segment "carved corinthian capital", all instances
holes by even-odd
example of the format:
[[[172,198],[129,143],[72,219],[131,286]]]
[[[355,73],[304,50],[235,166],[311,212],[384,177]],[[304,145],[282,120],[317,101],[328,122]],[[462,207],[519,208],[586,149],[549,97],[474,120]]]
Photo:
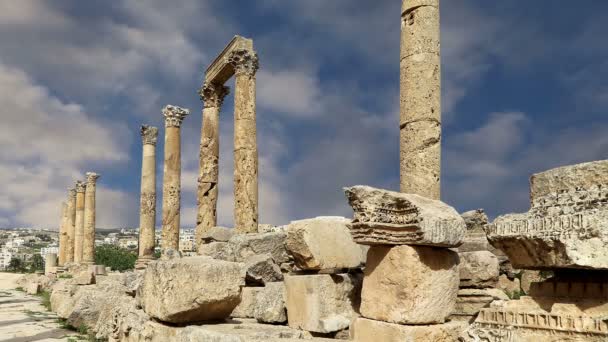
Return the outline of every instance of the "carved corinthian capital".
[[[86,189],[86,183],[82,181],[76,181],[75,187],[75,191],[78,193],[84,193]]]
[[[209,82],[205,82],[198,92],[201,100],[204,102],[204,108],[219,108],[223,103],[224,98],[229,94],[229,88],[223,85],[218,84]]]
[[[183,120],[190,113],[188,109],[187,109],[172,105],[168,105],[163,108],[162,113],[165,118],[165,127],[180,127]]]
[[[87,185],[95,185],[95,184],[97,180],[100,176],[99,174],[92,172],[87,172],[86,175],[86,181]]]
[[[146,125],[142,125],[140,131],[142,139],[143,144],[145,145],[147,144],[156,145],[158,133],[158,128],[156,127]]]
[[[257,54],[253,51],[244,49],[239,49],[233,51],[228,57],[228,62],[234,67],[236,76],[244,74],[250,76],[250,77],[254,76],[259,68],[259,62]]]
[[[68,198],[71,199],[76,197],[76,189],[74,188],[68,188]]]

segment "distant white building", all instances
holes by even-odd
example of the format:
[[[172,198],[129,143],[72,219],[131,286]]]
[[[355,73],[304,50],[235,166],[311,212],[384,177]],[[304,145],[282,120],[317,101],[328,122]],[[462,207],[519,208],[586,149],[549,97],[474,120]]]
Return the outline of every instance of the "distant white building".
[[[0,251],[0,269],[2,270],[6,270],[14,254],[9,248],[2,248]]]
[[[46,255],[51,253],[58,254],[59,252],[59,248],[54,246],[52,247],[45,247],[41,248],[40,253],[44,260],[46,257]]]

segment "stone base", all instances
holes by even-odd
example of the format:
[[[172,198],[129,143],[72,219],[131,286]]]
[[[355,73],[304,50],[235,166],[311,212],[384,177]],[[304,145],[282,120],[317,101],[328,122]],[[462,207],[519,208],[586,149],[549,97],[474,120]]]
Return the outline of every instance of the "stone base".
[[[466,329],[467,324],[463,322],[451,322],[443,324],[425,325],[403,325],[395,324],[363,318],[356,318],[351,327],[351,340],[359,342],[368,342],[372,341],[393,342],[409,341],[414,342],[457,342],[459,335]]]

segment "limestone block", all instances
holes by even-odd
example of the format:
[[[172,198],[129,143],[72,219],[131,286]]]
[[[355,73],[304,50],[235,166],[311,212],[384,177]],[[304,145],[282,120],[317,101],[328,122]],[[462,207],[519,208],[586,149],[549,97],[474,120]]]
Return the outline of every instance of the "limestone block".
[[[499,272],[499,262],[497,257],[493,254],[487,251],[478,251],[474,252],[469,252],[459,253],[460,261],[459,269],[460,277],[460,287],[466,287],[481,288],[494,287],[498,280]]]
[[[246,261],[244,266],[246,271],[246,280],[247,284],[254,284],[263,285],[267,283],[279,281],[283,281],[283,275],[280,268],[273,260],[270,254],[261,254],[259,255],[255,255],[251,257]]]
[[[88,270],[84,270],[79,272],[78,274],[73,277],[73,282],[78,285],[88,285],[95,284],[96,280],[95,272],[94,272],[89,269]]]
[[[231,313],[230,317],[237,318],[255,318],[255,311],[258,300],[258,295],[264,291],[264,287],[243,287],[242,289],[240,302]]]
[[[286,305],[285,298],[285,286],[283,282],[275,282],[271,283],[267,283],[262,292],[258,294],[254,312],[254,317],[258,322],[265,323],[283,323],[287,321]]]
[[[126,287],[128,295],[134,297],[138,288],[143,280],[143,272],[141,271],[136,271],[134,272],[125,272],[123,275],[123,285]]]
[[[502,290],[489,288],[485,289],[472,289],[468,288],[459,290],[454,311],[450,316],[450,320],[473,322],[480,310],[483,308],[489,307],[492,302],[496,300],[509,300],[509,298]]]
[[[234,252],[231,244],[227,242],[210,242],[199,245],[198,250],[198,254],[204,256],[208,256],[219,260],[230,261],[234,262],[235,260]]]
[[[75,327],[85,326],[91,330],[95,329],[98,321],[103,312],[111,309],[119,303],[131,299],[125,294],[126,289],[123,285],[116,281],[109,280],[101,284],[81,286],[77,289],[74,298],[74,305],[72,311],[67,318],[68,323]]]
[[[235,256],[237,262],[244,262],[253,255],[270,253],[275,263],[280,264],[290,261],[284,245],[287,234],[283,232],[273,232],[271,233],[238,234],[233,236],[229,241],[233,248]]]
[[[458,341],[458,336],[466,329],[467,324],[463,322],[451,322],[443,324],[423,325],[403,325],[395,324],[358,317],[353,323],[351,333],[351,340],[359,342],[381,341],[392,342],[402,341],[423,342],[429,341],[436,342],[453,342]]]
[[[32,295],[36,295],[40,292],[41,288],[41,285],[38,283],[31,283],[27,286],[26,291],[26,293]]]
[[[498,282],[496,286],[496,288],[503,290],[506,294],[510,295],[510,296],[516,293],[519,293],[521,290],[520,280],[517,278],[512,279],[514,280],[509,279],[506,275],[502,274],[499,277]]]
[[[333,341],[327,339],[317,338],[313,338],[311,334],[307,332],[279,325],[261,324],[251,320],[243,319],[233,321],[224,323],[196,326],[191,326],[179,329],[175,337],[172,341],[195,342],[193,341],[218,342],[234,341],[243,342],[292,342],[305,340],[313,342],[316,341]]]
[[[448,249],[419,246],[405,246],[387,247],[373,246],[368,252],[361,298],[361,315],[367,318],[399,324],[430,324],[443,323],[454,309],[459,285],[458,254]]]
[[[462,243],[466,230],[463,218],[457,213],[455,209],[440,201],[428,199],[414,194],[407,194],[378,189],[366,186],[356,186],[344,189],[349,202],[354,211],[354,218],[350,227],[355,242],[368,245],[423,245],[443,247],[457,247]]]
[[[365,255],[363,249],[355,243],[349,231],[347,225],[350,221],[342,217],[319,217],[310,219],[291,222],[287,227],[287,238],[285,242],[286,249],[294,258],[296,266],[303,270],[318,270],[340,268],[355,268],[360,266],[365,263]]]
[[[342,330],[347,328],[353,318],[358,314],[361,280],[361,276],[350,274],[317,274],[315,275],[290,275],[285,277],[286,298],[288,317],[288,325],[292,328],[321,333],[328,333]]]
[[[546,272],[544,273],[540,271],[528,270],[523,270],[521,274],[521,288],[526,294],[530,294],[530,289],[532,284],[537,282],[541,282],[547,279],[551,276],[553,272]]]
[[[184,323],[227,318],[240,301],[241,287],[245,285],[245,276],[242,264],[217,260],[201,256],[153,262],[149,264],[145,272],[143,281],[137,292],[141,306],[148,315],[161,321],[173,323]]]
[[[235,229],[217,226],[213,227],[204,233],[201,238],[202,242],[208,243],[209,242],[225,242],[229,241],[232,236],[235,235]]]
[[[486,237],[484,229],[488,222],[488,218],[483,209],[478,209],[463,213],[461,215],[465,222],[466,228],[467,228],[463,244],[457,248],[459,252],[468,252],[486,250],[490,250],[491,247]]]
[[[67,281],[59,281],[52,287],[50,299],[51,305],[51,310],[56,313],[60,317],[66,319],[70,316],[74,306],[74,300],[73,298],[79,286],[73,284]]]

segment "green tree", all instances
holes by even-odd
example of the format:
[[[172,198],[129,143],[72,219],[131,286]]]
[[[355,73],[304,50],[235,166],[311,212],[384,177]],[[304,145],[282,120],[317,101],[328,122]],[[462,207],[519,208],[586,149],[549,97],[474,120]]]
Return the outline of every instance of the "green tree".
[[[13,256],[9,262],[8,269],[11,271],[16,272],[20,272],[24,271],[24,264],[22,260],[18,258],[14,257]]]
[[[44,260],[40,254],[34,254],[31,261],[30,265],[30,269],[32,272],[40,270],[44,270],[45,264]]]
[[[133,269],[135,265],[137,258],[137,254],[126,249],[122,248],[112,245],[102,245],[95,248],[95,258],[96,264],[100,264],[111,267],[113,270],[122,271]]]

